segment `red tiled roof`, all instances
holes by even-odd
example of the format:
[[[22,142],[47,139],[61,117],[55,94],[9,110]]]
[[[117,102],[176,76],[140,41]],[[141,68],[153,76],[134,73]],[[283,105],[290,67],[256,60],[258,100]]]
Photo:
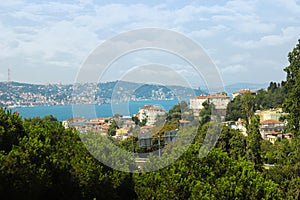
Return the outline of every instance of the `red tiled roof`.
[[[153,126],[149,126],[151,125],[147,126],[142,126],[141,129],[149,129],[153,128]]]
[[[154,110],[160,111],[164,111],[164,109],[160,108],[162,107],[151,105],[146,105],[144,106],[140,109]]]
[[[242,123],[246,122],[242,119],[238,119],[238,121],[236,122]]]
[[[65,120],[67,121],[84,121],[86,119],[82,118],[76,117],[78,118],[71,118]]]
[[[214,99],[221,98],[226,98],[227,99],[228,98],[229,100],[230,97],[226,95],[201,95],[199,96],[195,96],[196,99],[212,99],[216,98]]]
[[[283,134],[280,132],[269,132],[265,133],[265,135],[274,135]]]
[[[252,94],[256,94],[256,92],[248,89],[244,89],[242,90],[237,91],[232,93],[235,94],[242,94],[248,92],[250,92]]]
[[[179,123],[190,123],[190,121],[184,120],[179,120]]]
[[[266,120],[260,123],[263,124],[282,124],[284,123],[277,120],[275,120],[269,119],[271,120]]]

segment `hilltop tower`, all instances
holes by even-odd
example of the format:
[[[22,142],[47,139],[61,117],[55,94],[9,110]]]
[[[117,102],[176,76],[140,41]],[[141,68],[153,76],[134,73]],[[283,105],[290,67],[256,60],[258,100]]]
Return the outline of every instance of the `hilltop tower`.
[[[8,70],[8,75],[7,79],[8,77],[7,83],[10,83],[11,81],[11,71],[9,67]]]

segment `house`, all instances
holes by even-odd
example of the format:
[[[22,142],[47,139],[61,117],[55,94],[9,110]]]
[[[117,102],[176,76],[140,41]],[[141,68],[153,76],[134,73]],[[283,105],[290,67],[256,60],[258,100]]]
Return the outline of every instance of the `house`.
[[[282,108],[277,108],[275,109],[266,110],[260,111],[262,110],[257,110],[255,113],[256,116],[257,114],[260,118],[260,122],[262,122],[268,120],[275,120],[279,121],[281,117],[288,115],[282,111]]]
[[[62,122],[62,125],[66,128],[75,127],[75,128],[79,127],[83,127],[85,124],[85,123],[87,120],[83,118],[75,117],[77,118],[72,118],[66,119],[66,120]]]
[[[140,132],[143,133],[147,133],[151,132],[151,129],[155,126],[150,125],[146,125],[148,126],[143,126],[140,128]]]
[[[127,135],[129,130],[125,128],[121,128],[116,130],[116,135],[118,136]]]
[[[144,121],[142,120],[147,119],[146,125],[154,125],[157,121],[159,118],[159,116],[166,116],[167,112],[165,110],[158,106],[152,105],[146,105],[140,108],[138,114],[137,112],[137,116],[139,120],[140,121]]]
[[[273,145],[275,143],[278,138],[282,138],[282,133],[280,132],[270,132],[265,135],[265,140],[267,140],[271,142]]]
[[[247,136],[247,131],[246,127],[245,122],[243,119],[239,119],[236,121],[227,122],[226,125],[232,129],[237,130],[238,130],[245,136]]]
[[[249,89],[243,89],[232,93],[233,99],[240,95],[242,95],[248,92],[252,95],[256,95],[256,92]]]
[[[213,94],[211,95],[205,95],[195,96],[195,97],[190,99],[190,109],[192,109],[193,110],[195,115],[199,115],[200,110],[204,108],[202,104],[205,102],[212,103],[214,104],[216,110],[217,109],[224,110],[226,109],[228,104],[230,101],[230,97],[226,95],[222,94]]]
[[[180,120],[179,121],[179,125],[182,127],[189,125],[191,122],[187,120],[182,119]]]
[[[285,134],[284,133],[283,138],[284,138],[290,141],[292,139],[292,135],[294,135],[290,132]]]
[[[284,128],[284,123],[277,120],[275,120],[269,119],[271,120],[266,120],[260,123],[260,133],[263,139],[268,140],[271,142],[275,141],[274,140],[274,138],[281,137],[282,139]]]
[[[124,128],[129,128],[129,129],[133,127],[135,127],[135,122],[134,121],[128,120],[129,121],[125,121],[122,126]]]

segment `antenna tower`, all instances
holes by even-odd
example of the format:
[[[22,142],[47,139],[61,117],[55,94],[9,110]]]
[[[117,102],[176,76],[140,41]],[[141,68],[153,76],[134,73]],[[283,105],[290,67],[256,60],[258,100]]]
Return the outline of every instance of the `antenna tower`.
[[[8,83],[12,82],[11,81],[11,71],[9,67],[8,69]]]

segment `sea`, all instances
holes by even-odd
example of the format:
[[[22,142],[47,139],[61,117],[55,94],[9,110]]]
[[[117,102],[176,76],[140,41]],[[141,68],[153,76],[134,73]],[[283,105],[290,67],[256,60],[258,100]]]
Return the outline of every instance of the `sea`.
[[[120,114],[124,116],[131,116],[139,111],[140,107],[147,105],[155,105],[160,107],[167,111],[171,109],[175,105],[179,103],[177,100],[144,100],[142,101],[133,101],[118,103],[107,104],[95,105],[83,105],[51,106],[42,106],[26,107],[22,107],[12,108],[13,113],[17,111],[23,118],[45,117],[44,116],[51,115],[55,117],[60,121],[63,121],[69,118],[77,117],[81,117],[89,119],[95,118],[99,118],[104,117],[104,118],[113,116],[116,114]]]

